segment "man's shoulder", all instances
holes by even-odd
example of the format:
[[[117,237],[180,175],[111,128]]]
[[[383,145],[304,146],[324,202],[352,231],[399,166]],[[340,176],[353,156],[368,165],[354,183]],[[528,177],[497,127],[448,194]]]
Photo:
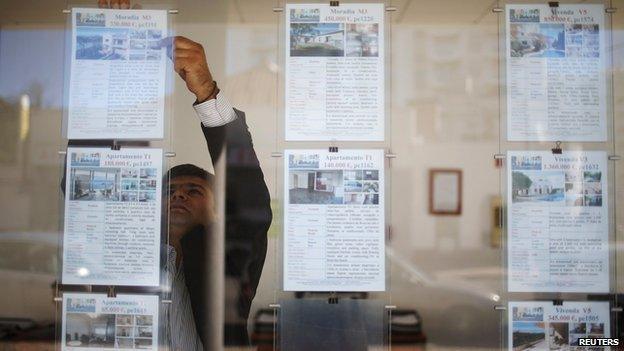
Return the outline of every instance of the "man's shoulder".
[[[233,108],[233,109],[235,113],[239,119],[245,120],[245,112],[236,108]]]

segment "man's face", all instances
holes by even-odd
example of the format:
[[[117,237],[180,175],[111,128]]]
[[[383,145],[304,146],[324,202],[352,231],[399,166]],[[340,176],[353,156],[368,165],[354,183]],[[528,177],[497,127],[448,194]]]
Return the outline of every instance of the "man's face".
[[[214,208],[213,195],[206,180],[198,177],[188,176],[179,176],[170,180],[169,200],[170,218],[170,225],[175,226],[182,226],[189,229],[201,224],[205,226],[211,221],[214,215]]]

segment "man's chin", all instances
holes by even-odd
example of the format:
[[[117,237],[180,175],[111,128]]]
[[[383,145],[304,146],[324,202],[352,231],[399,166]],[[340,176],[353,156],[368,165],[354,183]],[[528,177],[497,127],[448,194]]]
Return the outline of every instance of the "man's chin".
[[[187,226],[191,225],[191,221],[192,222],[189,217],[182,214],[171,213],[169,221],[170,225],[179,226]]]

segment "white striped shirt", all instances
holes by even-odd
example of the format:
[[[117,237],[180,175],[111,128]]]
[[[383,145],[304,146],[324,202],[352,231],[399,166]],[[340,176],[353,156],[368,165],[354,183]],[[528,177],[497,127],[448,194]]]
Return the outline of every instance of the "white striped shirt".
[[[167,245],[166,280],[166,288],[170,293],[171,304],[164,304],[163,307],[162,319],[165,330],[163,337],[163,344],[169,347],[169,350],[198,351],[203,351],[203,345],[197,333],[191,305],[189,293],[186,287],[182,263],[176,267],[176,252],[174,247]]]
[[[194,108],[200,120],[205,127],[217,127],[222,126],[235,120],[237,116],[232,106],[229,101],[221,91],[217,95],[215,99],[208,100],[202,103],[194,105]]]

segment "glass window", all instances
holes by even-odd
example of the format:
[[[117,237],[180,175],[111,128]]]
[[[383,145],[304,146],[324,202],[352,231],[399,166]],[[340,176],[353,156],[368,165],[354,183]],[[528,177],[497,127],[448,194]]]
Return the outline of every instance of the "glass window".
[[[0,345],[9,347],[73,349],[79,347],[177,349],[334,350],[565,349],[583,339],[622,336],[622,185],[624,146],[622,142],[624,10],[623,0],[559,1],[332,1],[149,1],[81,1],[9,2],[0,4],[0,272],[7,291],[0,313]],[[142,312],[103,313],[105,304],[143,306]],[[105,8],[111,3],[130,9]]]

